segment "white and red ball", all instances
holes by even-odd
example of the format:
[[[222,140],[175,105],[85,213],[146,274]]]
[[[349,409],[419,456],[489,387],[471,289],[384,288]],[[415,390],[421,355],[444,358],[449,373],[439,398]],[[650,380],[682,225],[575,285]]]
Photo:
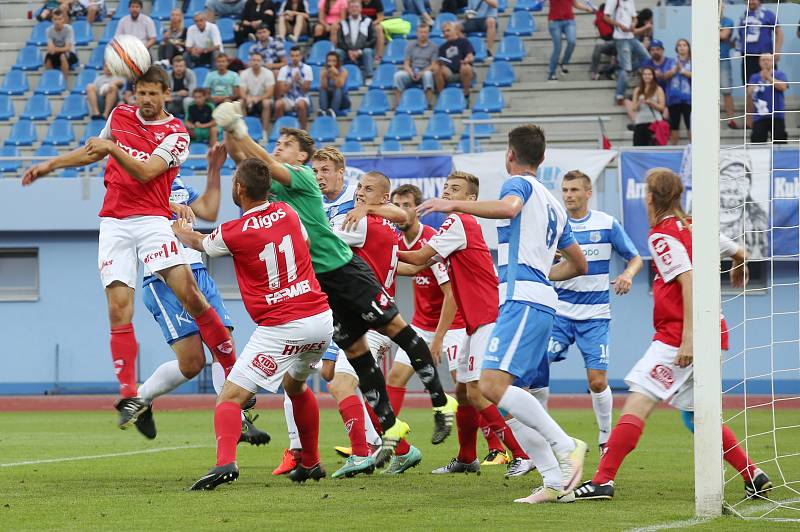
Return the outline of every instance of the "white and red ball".
[[[106,47],[104,55],[105,64],[107,65],[112,75],[119,76],[131,81],[135,81],[145,73],[151,66],[151,57],[149,52],[142,41],[138,38],[132,35],[121,35],[111,40]]]

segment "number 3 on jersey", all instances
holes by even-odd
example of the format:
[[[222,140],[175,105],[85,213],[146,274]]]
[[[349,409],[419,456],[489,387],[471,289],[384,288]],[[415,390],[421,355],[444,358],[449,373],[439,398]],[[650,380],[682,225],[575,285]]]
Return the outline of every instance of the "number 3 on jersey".
[[[270,290],[277,290],[281,285],[281,273],[276,250],[276,246],[274,242],[269,242],[259,255],[259,259],[265,262],[268,278],[268,285]],[[286,234],[277,247],[277,251],[284,255],[286,270],[286,284],[293,282],[297,277],[297,271],[294,250],[291,235]]]

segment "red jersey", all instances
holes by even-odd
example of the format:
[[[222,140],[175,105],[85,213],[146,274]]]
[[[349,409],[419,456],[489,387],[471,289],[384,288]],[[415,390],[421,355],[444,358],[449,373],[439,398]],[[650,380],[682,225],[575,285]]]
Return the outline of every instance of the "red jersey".
[[[412,320],[414,326],[427,331],[434,332],[438,325],[444,298],[440,285],[450,281],[446,266],[439,261],[430,268],[422,270],[413,278],[414,286],[414,314]],[[412,251],[421,249],[436,233],[435,229],[420,223],[420,230],[412,242],[407,242],[403,233],[398,236],[399,251]],[[461,329],[466,327],[461,313],[458,309],[449,329]]]
[[[466,324],[467,333],[471,335],[482,325],[494,323],[498,317],[499,298],[497,273],[480,226],[473,215],[454,213],[447,218],[436,235],[428,241],[427,245],[431,246],[437,253],[439,260],[448,259],[448,272],[452,285],[455,299]]]
[[[204,239],[203,246],[208,256],[232,255],[237,279],[244,304],[253,321],[260,326],[277,326],[321,313],[329,309],[326,295],[321,290],[312,268],[306,233],[297,213],[285,202],[264,203],[244,213],[241,218],[224,223]]]
[[[550,0],[550,4],[548,16],[548,20],[573,20],[575,17],[573,8],[574,0]]]
[[[99,214],[101,217],[122,218],[149,215],[172,217],[169,204],[172,182],[178,173],[179,167],[188,158],[190,138],[181,121],[171,115],[162,120],[148,122],[142,118],[137,107],[123,104],[118,106],[112,111],[104,128],[100,134],[100,138],[111,139],[123,150],[136,160],[145,161],[154,155],[161,157],[168,164],[168,169],[162,174],[146,183],[141,183],[132,178],[112,156],[108,158],[104,176],[104,184],[107,189],[102,208]]]
[[[336,227],[336,233],[352,248],[354,253],[363,259],[369,266],[379,283],[390,297],[395,297],[396,285],[395,279],[398,261],[397,253],[398,249],[397,237],[392,223],[376,215],[368,215],[361,219],[355,230],[345,232]]]

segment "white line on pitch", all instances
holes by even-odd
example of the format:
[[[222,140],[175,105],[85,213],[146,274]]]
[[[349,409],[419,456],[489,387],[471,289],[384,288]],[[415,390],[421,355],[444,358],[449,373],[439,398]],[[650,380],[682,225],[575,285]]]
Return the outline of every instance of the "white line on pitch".
[[[653,532],[662,530],[692,527],[709,521],[715,518],[707,517],[702,518],[694,518],[631,529],[627,532]],[[749,515],[761,513],[777,506],[800,502],[800,499],[792,498],[775,501],[765,501],[759,504],[747,507],[743,507],[739,514],[743,514],[744,519],[758,519],[753,517],[748,517]],[[771,521],[787,521],[794,522],[797,520],[791,519],[778,519],[765,518]]]
[[[652,532],[660,530],[683,528],[687,528],[710,521],[713,518],[707,517],[695,518],[671,522],[649,526],[631,529],[627,532]]]
[[[11,467],[31,465],[88,460],[119,457],[179,450],[212,447],[207,445],[182,445],[184,446],[165,447],[123,452],[93,455],[57,458],[17,462],[7,463],[0,464],[0,467]]]

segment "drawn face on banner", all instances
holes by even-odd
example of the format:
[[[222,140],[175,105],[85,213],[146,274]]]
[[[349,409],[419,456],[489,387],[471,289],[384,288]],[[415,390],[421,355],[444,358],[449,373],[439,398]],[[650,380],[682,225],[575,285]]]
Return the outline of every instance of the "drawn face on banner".
[[[762,258],[769,254],[769,216],[765,207],[769,197],[769,150],[752,154],[742,151],[722,151],[720,155],[720,229],[723,234],[741,243],[743,234],[747,252],[750,258]],[[753,162],[759,160],[758,166]]]

